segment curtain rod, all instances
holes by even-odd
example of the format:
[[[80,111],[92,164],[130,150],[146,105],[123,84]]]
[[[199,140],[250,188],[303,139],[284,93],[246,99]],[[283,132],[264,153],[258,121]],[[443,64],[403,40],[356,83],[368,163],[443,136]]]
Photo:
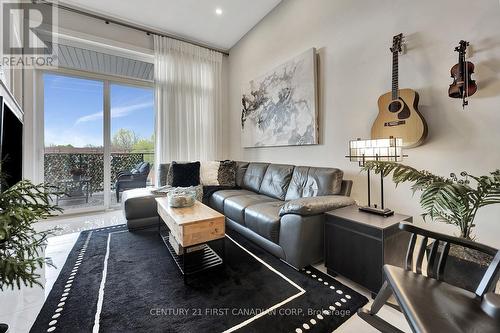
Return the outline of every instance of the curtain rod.
[[[139,31],[144,32],[148,35],[156,35],[170,38],[214,51],[221,53],[224,55],[229,56],[228,51],[211,47],[205,44],[193,41],[157,30],[152,29],[144,26],[129,23],[119,19],[114,18],[87,10],[81,9],[72,5],[71,6],[60,2],[56,3],[50,1],[44,0],[33,0],[33,2],[38,3],[42,3],[47,5],[56,6],[57,8],[85,16],[104,21],[107,24],[114,24]]]

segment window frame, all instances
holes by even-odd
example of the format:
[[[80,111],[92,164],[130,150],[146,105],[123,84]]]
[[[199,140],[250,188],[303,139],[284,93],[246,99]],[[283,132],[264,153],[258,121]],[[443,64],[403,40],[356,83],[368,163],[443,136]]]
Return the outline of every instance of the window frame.
[[[35,127],[35,133],[36,171],[37,169],[35,182],[44,182],[45,122],[44,98],[45,94],[44,79],[44,74],[64,76],[95,81],[99,81],[103,83],[103,147],[104,153],[104,188],[111,184],[111,86],[113,84],[152,89],[154,94],[154,82],[142,80],[116,76],[62,68],[55,69],[38,69],[35,73],[36,90],[35,113],[34,121]],[[100,206],[70,209],[64,212],[64,215],[68,215],[85,213],[117,208],[119,205],[111,205],[111,191],[104,191],[104,204]]]

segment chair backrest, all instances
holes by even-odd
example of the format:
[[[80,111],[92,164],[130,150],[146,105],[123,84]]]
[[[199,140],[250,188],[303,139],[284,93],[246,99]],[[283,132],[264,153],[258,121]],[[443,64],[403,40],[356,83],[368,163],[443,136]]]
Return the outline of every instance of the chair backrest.
[[[150,164],[147,162],[143,162],[139,168],[138,170],[139,174],[144,175],[148,175],[150,171]]]
[[[145,162],[142,161],[140,162],[134,166],[132,167],[131,171],[138,171],[139,169]]]
[[[413,271],[418,274],[422,274],[422,269],[424,257],[429,244],[429,240],[434,239],[427,257],[427,276],[442,281],[443,275],[451,244],[453,244],[489,255],[493,258],[488,267],[475,291],[476,295],[481,297],[486,293],[494,289],[499,278],[500,262],[500,251],[491,247],[476,242],[431,231],[420,228],[408,223],[400,223],[399,228],[412,234],[410,240],[406,256],[405,265],[405,270]],[[413,270],[413,259],[418,235],[422,236],[422,241],[418,250],[415,266],[415,270]],[[440,245],[442,249],[438,252]],[[437,266],[435,261],[438,260]]]

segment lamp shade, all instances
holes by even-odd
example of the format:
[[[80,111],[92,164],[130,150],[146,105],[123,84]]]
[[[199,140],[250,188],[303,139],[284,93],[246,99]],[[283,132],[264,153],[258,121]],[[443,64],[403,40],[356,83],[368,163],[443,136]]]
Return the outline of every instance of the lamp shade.
[[[359,139],[349,141],[349,156],[351,162],[358,162],[361,164],[367,161],[374,161],[372,160],[399,162],[403,160],[403,153],[402,146],[404,141],[400,138],[389,138],[385,139],[379,139],[363,140]]]

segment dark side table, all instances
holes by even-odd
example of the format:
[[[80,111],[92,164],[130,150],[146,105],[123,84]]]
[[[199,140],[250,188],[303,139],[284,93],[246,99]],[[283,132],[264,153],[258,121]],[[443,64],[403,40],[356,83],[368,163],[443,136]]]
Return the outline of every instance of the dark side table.
[[[352,205],[326,213],[327,218],[325,224],[325,264],[330,275],[341,275],[370,290],[373,296],[377,294],[383,282],[383,273],[382,268],[384,264],[389,264],[403,267],[407,247],[410,238],[410,234],[400,230],[397,225],[401,222],[412,222],[412,216],[397,214],[386,217],[359,211],[358,206]]]

